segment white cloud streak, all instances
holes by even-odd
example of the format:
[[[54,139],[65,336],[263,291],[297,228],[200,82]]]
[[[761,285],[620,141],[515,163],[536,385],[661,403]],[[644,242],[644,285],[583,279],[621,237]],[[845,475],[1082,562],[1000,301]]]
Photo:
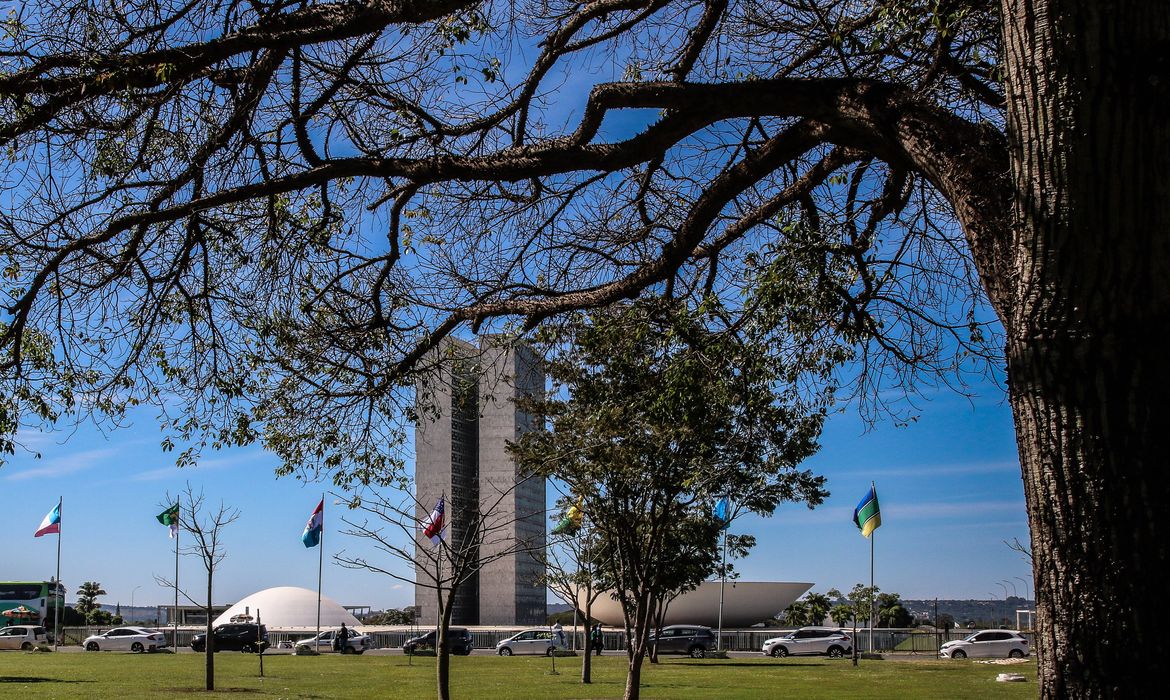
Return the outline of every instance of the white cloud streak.
[[[118,448],[111,447],[83,451],[62,457],[48,460],[38,466],[17,471],[6,476],[7,481],[25,481],[33,479],[51,479],[74,474],[94,468],[120,452]]]

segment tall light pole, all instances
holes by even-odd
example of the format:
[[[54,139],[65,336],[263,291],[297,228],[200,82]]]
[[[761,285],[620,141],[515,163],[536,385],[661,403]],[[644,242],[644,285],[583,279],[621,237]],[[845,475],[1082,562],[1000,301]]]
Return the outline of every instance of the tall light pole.
[[[1007,608],[1008,608],[1006,600],[1008,596],[1008,587],[1001,581],[996,583],[1003,589],[1005,602],[1004,609],[1005,618],[1008,617]]]
[[[1029,591],[1029,584],[1028,580],[1023,577],[1017,576],[1014,578],[1020,581],[1024,584],[1025,591],[1025,595],[1026,599],[1031,600],[1031,595]]]
[[[1014,584],[1014,582],[1008,579],[1005,579],[1004,582],[1008,584],[1011,588],[1013,597],[1018,597],[1018,592]]]
[[[135,592],[143,586],[139,585],[133,588],[131,594],[131,599],[130,608],[133,609],[134,607],[134,600]]]

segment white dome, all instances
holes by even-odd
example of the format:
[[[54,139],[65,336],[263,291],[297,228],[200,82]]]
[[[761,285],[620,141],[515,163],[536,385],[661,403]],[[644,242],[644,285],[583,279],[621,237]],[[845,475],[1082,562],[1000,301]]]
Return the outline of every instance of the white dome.
[[[317,624],[317,604],[318,596],[316,591],[298,587],[283,586],[271,588],[254,593],[237,602],[214,620],[214,625],[230,623],[235,616],[251,616],[254,620],[258,611],[261,617],[260,622],[270,629],[303,628],[314,629]],[[329,597],[322,595],[320,599],[320,623],[322,627],[338,627],[343,623],[352,627],[361,624],[354,616]]]

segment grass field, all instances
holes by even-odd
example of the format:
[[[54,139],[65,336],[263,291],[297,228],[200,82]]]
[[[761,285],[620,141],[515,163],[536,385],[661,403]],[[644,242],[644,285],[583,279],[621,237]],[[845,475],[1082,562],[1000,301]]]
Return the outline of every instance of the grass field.
[[[963,661],[865,661],[856,669],[847,661],[820,659],[762,659],[696,660],[672,658],[657,666],[646,665],[643,675],[643,698],[707,700],[762,698],[901,700],[909,698],[1030,698],[1036,695],[1034,662],[1006,667]],[[36,653],[0,652],[0,698],[83,698],[128,700],[203,695],[203,656],[199,654]],[[224,652],[216,657],[217,696],[240,698],[344,698],[355,700],[382,698],[435,698],[433,659],[415,659],[413,666],[401,655],[321,656],[265,655],[265,678],[260,678],[257,656]],[[614,654],[596,659],[594,684],[586,686],[579,683],[581,658],[557,658],[558,676],[551,675],[548,658],[455,657],[452,661],[452,689],[454,698],[527,700],[605,698],[620,697],[624,684],[624,659]],[[997,683],[996,674],[1006,671],[1025,674],[1026,683]]]

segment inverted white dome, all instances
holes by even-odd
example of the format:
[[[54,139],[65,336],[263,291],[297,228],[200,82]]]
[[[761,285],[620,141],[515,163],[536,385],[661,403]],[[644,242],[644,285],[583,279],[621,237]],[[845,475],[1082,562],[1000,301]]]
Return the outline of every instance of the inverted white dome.
[[[316,591],[298,587],[284,586],[266,589],[252,594],[233,605],[214,620],[214,626],[231,622],[233,617],[248,616],[254,621],[259,610],[261,623],[270,629],[300,628],[315,628],[317,624],[317,603],[318,595]],[[343,623],[352,627],[361,624],[354,616],[329,597],[321,595],[320,621],[321,627],[338,627]]]
[[[735,580],[727,581],[724,590],[723,627],[748,627],[764,620],[784,610],[815,584],[799,582],[749,582]],[[685,593],[669,603],[663,624],[684,624],[716,626],[719,613],[719,581],[702,583],[697,589]],[[624,625],[621,604],[608,593],[604,593],[592,604],[591,615],[607,625]],[[584,590],[578,604],[584,609]]]

